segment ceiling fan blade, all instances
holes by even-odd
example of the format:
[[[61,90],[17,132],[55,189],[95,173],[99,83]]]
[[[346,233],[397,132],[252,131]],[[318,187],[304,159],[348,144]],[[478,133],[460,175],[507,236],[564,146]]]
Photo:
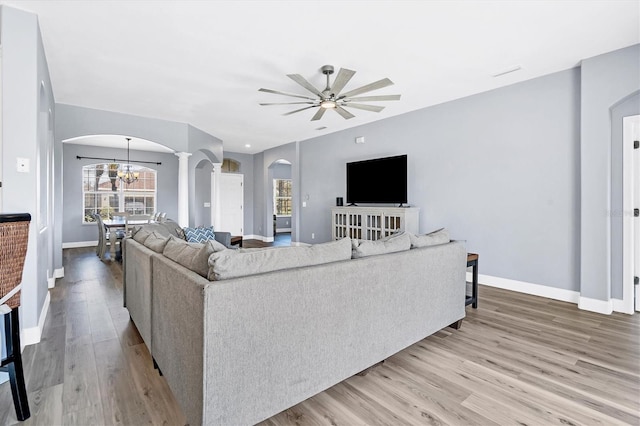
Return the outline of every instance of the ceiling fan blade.
[[[378,96],[369,96],[359,97],[344,99],[346,101],[385,101],[400,100],[401,95],[382,95]]]
[[[336,107],[334,110],[344,118],[346,119],[350,119],[355,117],[355,116],[346,110],[339,106],[336,106]]]
[[[348,83],[355,73],[355,71],[347,69],[341,68],[340,69],[335,79],[330,91],[336,96],[340,95],[339,94],[346,85]]]
[[[306,89],[322,98],[323,96],[321,92],[305,79],[305,78],[298,74],[288,74],[287,76]]]
[[[276,94],[294,97],[312,100],[316,100],[317,99],[311,97],[300,95],[288,93],[286,92],[278,91],[270,89],[260,88],[259,91]]]
[[[390,79],[386,78],[380,80],[361,87],[345,93],[340,96],[340,98],[344,98],[375,90],[383,88],[394,84]]]
[[[288,112],[283,114],[284,116],[289,115],[305,110],[316,107],[316,105],[312,105],[312,106],[305,107],[300,109]]]
[[[343,105],[347,107],[360,109],[374,112],[378,112],[382,111],[385,107],[381,106],[369,105],[362,104],[348,103],[348,104]]]
[[[316,113],[312,118],[311,121],[315,121],[320,120],[327,109],[325,108],[319,108],[319,109]]]
[[[308,101],[305,101],[301,102],[294,102],[276,103],[260,103],[259,105],[263,106],[274,105],[285,105],[304,104],[314,104],[315,102]]]

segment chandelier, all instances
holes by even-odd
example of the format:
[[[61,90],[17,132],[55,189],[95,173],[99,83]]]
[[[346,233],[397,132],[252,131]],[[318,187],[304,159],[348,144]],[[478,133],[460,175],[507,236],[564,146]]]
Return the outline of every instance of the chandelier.
[[[138,180],[139,176],[139,172],[132,172],[131,169],[129,153],[129,146],[131,138],[127,138],[127,163],[124,169],[119,170],[117,174],[121,181],[128,185]]]

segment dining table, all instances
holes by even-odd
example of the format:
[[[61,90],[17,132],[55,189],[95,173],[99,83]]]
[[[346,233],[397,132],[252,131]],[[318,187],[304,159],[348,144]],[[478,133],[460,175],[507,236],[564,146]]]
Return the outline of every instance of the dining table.
[[[108,239],[109,243],[110,257],[111,259],[115,259],[115,247],[117,239],[116,234],[117,229],[126,229],[127,221],[123,218],[119,217],[115,217],[112,219],[107,219],[103,220],[104,225],[109,231],[109,235]],[[149,223],[149,219],[145,220],[131,220],[127,223],[130,225],[140,225]]]

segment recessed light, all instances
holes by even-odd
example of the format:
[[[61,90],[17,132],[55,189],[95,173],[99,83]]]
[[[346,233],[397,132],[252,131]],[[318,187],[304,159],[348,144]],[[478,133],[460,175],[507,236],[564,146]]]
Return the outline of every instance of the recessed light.
[[[249,144],[245,144],[245,148],[249,148],[252,146]]]

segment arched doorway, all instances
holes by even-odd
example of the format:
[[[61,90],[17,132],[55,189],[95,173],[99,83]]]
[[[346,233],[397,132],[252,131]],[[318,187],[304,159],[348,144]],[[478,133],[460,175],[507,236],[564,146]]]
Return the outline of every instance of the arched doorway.
[[[268,168],[268,179],[267,186],[269,189],[269,198],[267,211],[268,215],[268,223],[272,225],[266,235],[272,234],[274,246],[287,246],[291,245],[292,222],[294,205],[293,204],[293,194],[292,163],[284,159],[278,159],[271,163]]]

